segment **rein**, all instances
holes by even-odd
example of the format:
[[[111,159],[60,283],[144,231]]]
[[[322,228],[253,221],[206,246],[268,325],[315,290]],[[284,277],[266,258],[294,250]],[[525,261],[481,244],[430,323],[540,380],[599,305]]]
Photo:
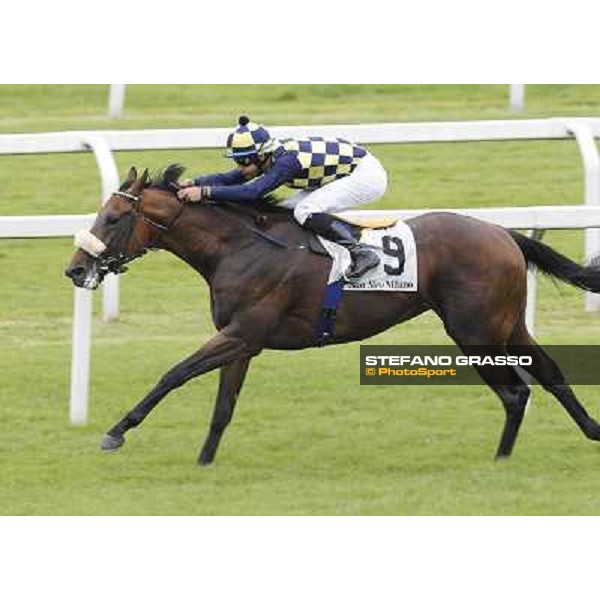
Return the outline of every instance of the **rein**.
[[[182,214],[186,203],[175,196],[180,204],[180,209],[170,222],[166,225],[159,223],[148,217],[143,213],[141,196],[137,196],[126,192],[117,191],[113,194],[126,199],[135,209],[134,215],[148,225],[159,231],[147,248],[152,248],[160,235],[168,232]],[[284,241],[269,235],[250,225],[242,219],[237,217],[225,210],[218,203],[211,201],[204,201],[203,204],[210,206],[217,210],[229,220],[241,225],[255,235],[279,247],[287,249],[291,247]],[[297,246],[302,250],[305,246]]]
[[[295,249],[306,250],[307,246],[303,245],[291,246],[286,242],[270,235],[250,225],[242,219],[232,214],[221,205],[214,201],[209,200],[201,202],[202,203],[215,209],[228,219],[238,224],[255,235],[276,246],[285,249]],[[257,212],[255,217],[263,216]]]
[[[149,250],[155,249],[159,238],[170,231],[182,214],[187,203],[181,200],[174,194],[180,205],[179,209],[170,221],[166,224],[162,224],[147,216],[143,211],[143,202],[142,195],[136,195],[123,191],[115,191],[113,194],[127,201],[134,208],[130,221],[129,230],[122,236],[124,248],[134,231],[135,220],[139,219],[151,228],[156,231],[155,235],[141,250],[134,254],[128,255],[121,249],[111,254],[107,248],[99,257],[102,270],[118,273],[126,271],[125,265],[143,255]],[[309,250],[307,245],[297,245],[291,246],[285,241],[272,236],[251,225],[218,203],[208,200],[201,203],[204,205],[210,207],[219,212],[221,216],[235,223],[256,236],[279,248],[286,249]],[[253,217],[261,217],[260,212]],[[245,212],[245,216],[252,216]]]

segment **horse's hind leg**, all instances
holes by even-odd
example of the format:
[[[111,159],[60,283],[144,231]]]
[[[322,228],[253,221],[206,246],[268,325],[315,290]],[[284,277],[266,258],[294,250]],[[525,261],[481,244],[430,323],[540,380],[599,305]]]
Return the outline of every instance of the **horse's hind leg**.
[[[523,366],[542,386],[558,400],[586,436],[591,440],[600,441],[600,424],[592,419],[576,397],[572,389],[566,382],[563,374],[558,366],[528,333],[525,324],[521,322],[517,325],[508,343],[511,355],[525,354],[533,357],[532,366]]]
[[[198,459],[199,465],[206,465],[212,463],[224,431],[230,422],[235,408],[236,402],[245,378],[250,362],[250,358],[242,358],[221,368],[219,388],[209,433]]]
[[[524,416],[530,394],[529,388],[514,367],[506,365],[498,366],[478,365],[474,367],[487,385],[496,393],[502,402],[505,412],[505,422],[496,454],[496,459],[506,458],[511,455]],[[476,345],[485,345],[482,354],[487,355],[491,354],[490,347],[496,348],[495,355],[507,356],[503,346],[493,342],[486,338],[477,338],[469,337],[468,343],[463,343],[460,338],[453,336],[458,345],[466,354],[477,355]]]
[[[492,366],[482,365],[475,368],[486,384],[495,392],[502,402],[505,412],[505,422],[496,454],[496,459],[508,457],[512,452],[525,412],[530,393],[529,387],[512,366]],[[515,324],[503,319],[498,322],[482,315],[477,318],[473,318],[476,309],[468,310],[457,310],[455,305],[445,313],[444,323],[448,333],[465,354],[478,355],[477,346],[484,346],[482,354],[491,354],[490,349],[494,349],[493,353],[506,356],[505,344]]]
[[[522,423],[530,394],[529,388],[514,368],[510,366],[496,366],[492,367],[482,366],[475,367],[482,378],[501,400],[505,411],[505,422],[496,454],[496,459],[507,458],[512,453],[520,427]],[[497,384],[500,380],[503,384]]]

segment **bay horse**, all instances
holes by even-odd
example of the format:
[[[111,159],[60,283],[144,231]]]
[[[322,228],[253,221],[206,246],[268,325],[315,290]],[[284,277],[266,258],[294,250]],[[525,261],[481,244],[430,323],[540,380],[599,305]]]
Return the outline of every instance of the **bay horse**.
[[[229,424],[251,360],[264,349],[295,350],[312,347],[332,259],[308,251],[310,233],[299,226],[285,209],[264,210],[231,203],[187,203],[179,200],[176,193],[183,167],[171,164],[157,178],[150,178],[147,169],[140,177],[133,167],[124,182],[100,210],[93,226],[85,235],[65,272],[75,286],[96,289],[107,272],[123,272],[125,264],[154,248],[170,251],[203,276],[210,289],[211,314],[218,333],[191,355],[168,371],[141,401],[106,433],[100,448],[108,452],[123,446],[126,431],[139,425],[170,391],[209,371],[220,369],[218,392],[209,431],[197,461],[205,466],[214,460],[223,432]],[[475,345],[500,346],[506,355],[510,349],[525,346],[535,359],[527,371],[558,400],[588,439],[600,441],[600,425],[590,417],[565,380],[559,368],[527,331],[525,320],[527,267],[534,264],[543,272],[587,291],[600,292],[600,268],[581,266],[542,243],[483,221],[446,212],[433,212],[405,221],[414,233],[418,256],[418,292],[364,292],[343,294],[331,343],[338,344],[365,339],[432,309],[440,318],[448,334],[460,348]],[[497,459],[511,455],[531,392],[523,377],[513,366],[492,367],[504,371],[505,383],[499,385],[487,366],[476,366],[478,373],[503,402],[505,419],[496,455]]]

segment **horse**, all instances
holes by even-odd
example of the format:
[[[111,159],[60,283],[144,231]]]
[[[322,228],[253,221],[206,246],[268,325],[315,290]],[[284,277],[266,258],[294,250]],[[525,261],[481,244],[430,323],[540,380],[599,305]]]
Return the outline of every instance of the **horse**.
[[[114,192],[99,212],[91,230],[81,234],[75,254],[65,272],[75,286],[95,290],[108,272],[124,272],[128,263],[154,248],[172,252],[201,275],[209,286],[211,314],[218,333],[188,357],[165,373],[147,395],[105,434],[100,448],[112,452],[124,444],[126,431],[138,426],[168,393],[202,374],[220,368],[218,391],[207,437],[197,458],[200,465],[213,463],[222,437],[231,419],[251,361],[264,349],[299,350],[315,346],[315,330],[332,260],[309,250],[311,234],[295,222],[287,209],[214,202],[189,203],[177,199],[178,181],[185,168],[171,164],[154,178],[146,169],[140,177],[133,166],[119,190]],[[525,378],[532,376],[557,399],[588,439],[600,442],[600,425],[586,412],[555,362],[531,336],[525,324],[527,270],[532,264],[548,275],[587,291],[600,292],[600,267],[581,266],[542,243],[496,225],[448,212],[432,212],[405,221],[414,234],[418,257],[418,291],[347,292],[342,295],[334,331],[328,343],[339,344],[365,339],[430,310],[440,318],[448,335],[461,349],[479,345],[499,347],[504,355],[526,349],[534,359],[524,374],[511,366],[475,366],[481,378],[501,400],[506,415],[496,453],[497,460],[511,456],[531,391]]]

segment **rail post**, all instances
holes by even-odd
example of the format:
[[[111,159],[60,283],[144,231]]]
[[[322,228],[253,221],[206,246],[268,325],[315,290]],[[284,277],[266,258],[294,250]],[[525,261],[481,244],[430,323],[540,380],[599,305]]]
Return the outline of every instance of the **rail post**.
[[[125,99],[125,84],[110,84],[109,95],[109,104],[108,115],[110,118],[117,119],[121,117]]]
[[[72,338],[72,353],[69,406],[70,420],[73,425],[86,425],[88,420],[89,394],[89,385],[92,321],[92,291],[80,288],[75,288],[74,295],[74,304]]]
[[[593,134],[588,124],[584,121],[575,120],[566,123],[569,132],[573,134],[577,142],[583,161],[584,169],[585,205],[590,206],[600,206],[600,157]],[[587,263],[600,255],[600,229],[585,229],[585,256]],[[600,296],[588,292],[585,296],[585,309],[591,312],[600,310]]]
[[[524,97],[525,93],[524,88],[525,88],[524,84],[510,84],[510,110],[513,112],[520,112],[524,107]]]
[[[117,167],[111,150],[107,140],[100,135],[96,134],[84,134],[82,141],[94,154],[100,173],[102,189],[102,205],[106,202],[114,191],[118,189],[119,185],[119,176]],[[102,288],[103,298],[103,321],[107,323],[118,319],[119,315],[119,279],[117,275],[111,273],[105,277]]]
[[[537,289],[537,279],[536,274],[537,270],[534,264],[528,268],[527,279],[527,294],[526,317],[526,323],[528,331],[533,335],[535,326],[535,312]],[[527,231],[527,236],[535,240],[541,240],[546,230],[536,229]]]

